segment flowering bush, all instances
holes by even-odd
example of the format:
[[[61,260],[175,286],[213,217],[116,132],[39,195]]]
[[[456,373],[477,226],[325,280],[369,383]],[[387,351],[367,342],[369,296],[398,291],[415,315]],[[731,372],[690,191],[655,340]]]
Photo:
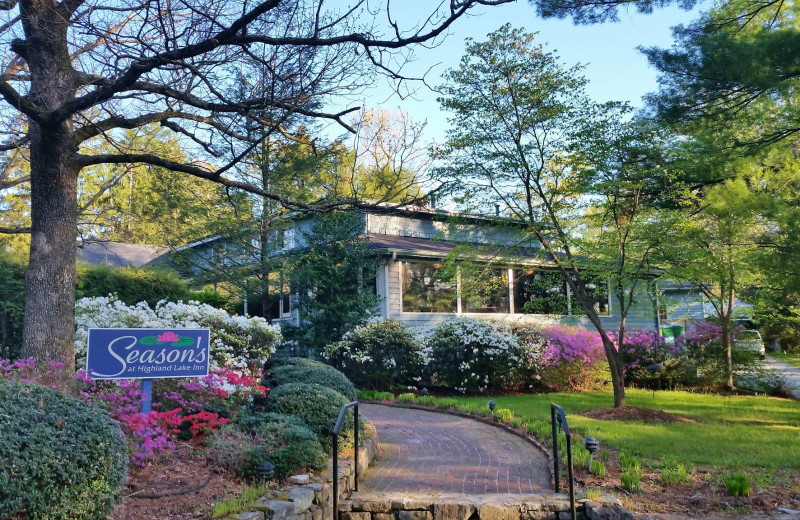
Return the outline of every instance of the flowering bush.
[[[542,333],[547,341],[547,348],[542,358],[542,369],[540,373],[543,383],[549,388],[555,391],[577,391],[600,388],[610,379],[605,361],[605,355],[601,338],[597,332],[561,325],[547,327]]]
[[[86,401],[95,403],[108,410],[114,419],[118,421],[128,441],[131,462],[142,467],[162,451],[174,448],[173,438],[204,440],[211,432],[228,423],[241,407],[257,396],[263,396],[266,390],[259,383],[261,370],[255,369],[237,371],[226,368],[216,368],[205,378],[193,379],[167,379],[154,381],[152,404],[153,409],[147,414],[141,414],[142,391],[139,380],[100,381],[91,379],[83,370],[79,370],[77,377],[81,385],[80,396]]]
[[[459,318],[449,320],[436,327],[428,342],[431,357],[430,366],[432,383],[452,388],[460,392],[482,392],[507,389],[513,385],[514,379],[511,375],[520,360],[520,345],[518,340],[505,325],[470,318]]]
[[[360,326],[346,333],[341,341],[330,344],[325,348],[323,355],[332,365],[340,368],[345,375],[358,386],[379,390],[387,390],[400,385],[418,384],[421,379],[421,371],[424,362],[421,353],[421,345],[408,326],[395,320],[387,319]]]
[[[723,346],[723,337],[721,325],[704,321],[697,323],[683,335],[676,339],[676,345],[683,349],[689,362],[697,369],[697,383],[706,387],[720,387],[726,385],[728,372],[727,361],[727,353]],[[744,329],[742,325],[735,325],[731,332],[731,340],[733,348],[732,356],[734,373],[742,374],[755,371],[757,368],[754,356],[736,350],[736,344]]]
[[[89,328],[209,328],[211,332],[211,361],[214,366],[240,368],[256,363],[260,365],[272,354],[281,338],[279,330],[271,326],[262,317],[231,316],[226,312],[206,304],[160,301],[153,309],[145,302],[130,306],[112,297],[106,298],[81,298],[76,304],[76,322],[75,347],[78,364],[82,363],[85,359]]]
[[[540,373],[543,367],[544,357],[548,347],[547,339],[537,327],[525,324],[517,324],[512,327],[512,331],[518,340],[520,349],[517,364],[509,374],[514,386],[513,390],[522,391],[539,388],[543,385]]]
[[[655,331],[629,331],[625,336],[620,351],[626,384],[651,389],[673,389],[687,383],[687,371],[686,360],[681,347],[675,344],[668,343]],[[659,370],[654,372],[647,368],[657,364]]]

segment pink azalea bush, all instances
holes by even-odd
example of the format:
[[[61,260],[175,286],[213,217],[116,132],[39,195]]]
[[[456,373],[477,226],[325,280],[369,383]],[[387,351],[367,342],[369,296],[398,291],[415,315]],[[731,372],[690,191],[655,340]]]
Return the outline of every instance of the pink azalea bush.
[[[544,329],[542,333],[545,338],[547,346],[542,359],[542,367],[540,371],[542,382],[548,389],[555,391],[578,391],[601,388],[610,378],[607,368],[604,351],[601,339],[597,332],[563,325],[555,325]]]
[[[203,441],[212,432],[229,422],[239,409],[252,403],[255,398],[264,397],[267,391],[261,384],[261,370],[255,367],[238,370],[223,367],[212,369],[207,377],[188,379],[164,379],[155,381],[152,409],[147,415],[140,412],[143,395],[139,380],[104,381],[91,379],[82,368],[75,375],[79,398],[108,410],[120,426],[128,442],[130,461],[133,465],[143,466],[166,450],[175,449],[175,439]],[[0,359],[0,378],[55,388],[55,381],[63,375],[64,363],[51,362],[46,371],[37,371],[36,362],[32,357],[13,361]]]

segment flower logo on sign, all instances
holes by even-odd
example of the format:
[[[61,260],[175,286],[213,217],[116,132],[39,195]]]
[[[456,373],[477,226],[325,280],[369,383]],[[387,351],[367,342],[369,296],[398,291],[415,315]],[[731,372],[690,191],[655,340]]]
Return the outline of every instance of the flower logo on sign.
[[[180,337],[175,333],[171,331],[165,331],[157,337],[156,341],[159,343],[170,343],[179,341]]]

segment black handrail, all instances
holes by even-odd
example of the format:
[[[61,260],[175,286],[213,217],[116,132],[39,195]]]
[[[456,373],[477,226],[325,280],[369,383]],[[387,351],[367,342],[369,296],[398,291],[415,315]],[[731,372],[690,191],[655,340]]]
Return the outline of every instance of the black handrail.
[[[571,442],[571,434],[564,411],[561,406],[551,402],[551,416],[553,455],[554,459],[553,463],[554,467],[555,492],[560,492],[559,458],[558,451],[558,429],[556,425],[557,420],[566,437],[567,454],[569,485],[570,511],[572,520],[576,520],[576,512],[574,492],[573,464]]]
[[[338,501],[338,483],[339,479],[338,470],[338,437],[347,409],[353,406],[354,410],[354,442],[355,446],[354,463],[354,491],[358,491],[358,467],[359,445],[358,439],[359,429],[359,425],[358,400],[346,404],[342,407],[339,415],[333,430],[333,516],[334,520],[339,520]]]

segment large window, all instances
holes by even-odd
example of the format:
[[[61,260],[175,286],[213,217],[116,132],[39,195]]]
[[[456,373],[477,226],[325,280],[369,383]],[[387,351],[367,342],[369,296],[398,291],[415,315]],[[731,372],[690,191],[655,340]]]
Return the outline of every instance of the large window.
[[[566,282],[562,274],[558,271],[527,269],[525,270],[514,270],[514,305],[516,313],[565,315],[569,313]]]
[[[439,264],[420,262],[402,262],[403,281],[402,288],[403,312],[457,312],[457,290],[455,277],[444,277]]]
[[[462,274],[462,312],[473,313],[510,313],[510,307],[508,269],[490,269],[486,268],[477,270],[469,279]]]

